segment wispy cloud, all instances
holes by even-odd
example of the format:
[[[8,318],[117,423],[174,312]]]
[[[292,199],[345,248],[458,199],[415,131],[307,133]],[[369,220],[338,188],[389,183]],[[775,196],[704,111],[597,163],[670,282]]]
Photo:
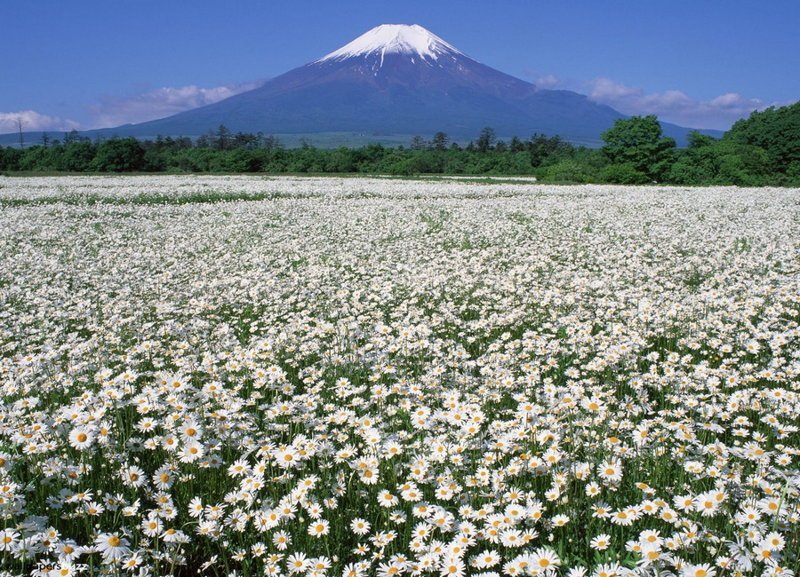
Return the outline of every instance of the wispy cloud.
[[[214,103],[239,93],[255,88],[262,83],[259,82],[203,88],[193,85],[178,87],[162,87],[126,97],[106,97],[98,104],[91,107],[92,125],[96,128],[112,127],[130,123],[136,123],[166,117],[187,110]]]
[[[725,93],[709,100],[696,99],[677,89],[649,93],[641,88],[629,86],[611,79],[602,77],[586,81],[567,79],[551,74],[544,74],[531,70],[528,75],[534,84],[543,89],[561,89],[572,90],[586,95],[595,102],[607,105],[627,115],[643,115],[656,114],[661,120],[689,127],[726,130],[736,121],[747,117],[753,110],[762,110],[770,106],[784,106],[792,102],[767,102],[758,98],[747,97],[733,92]]]
[[[538,76],[534,79],[534,83],[538,88],[545,89],[550,89],[559,88],[564,85],[564,81],[556,75],[550,74]]]
[[[0,133],[7,133],[19,131],[19,123],[21,122],[23,132],[40,131],[68,131],[81,128],[79,123],[72,120],[42,114],[33,110],[24,110],[13,112],[0,112]]]
[[[709,100],[694,99],[680,90],[668,90],[663,92],[647,93],[641,88],[631,87],[607,78],[598,78],[586,83],[588,96],[596,102],[608,105],[626,114],[635,115],[655,114],[662,120],[691,127],[727,130],[736,120],[748,116],[753,110],[761,110],[773,105],[780,105],[789,103],[767,103],[758,98],[749,98],[737,93],[726,93]]]

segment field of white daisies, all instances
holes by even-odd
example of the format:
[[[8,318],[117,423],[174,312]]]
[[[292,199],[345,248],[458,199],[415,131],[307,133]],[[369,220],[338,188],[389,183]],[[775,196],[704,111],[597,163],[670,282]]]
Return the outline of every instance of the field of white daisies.
[[[549,187],[518,181],[405,181],[382,178],[155,177],[0,178],[0,575],[67,576],[264,575],[308,577],[426,576],[697,577],[800,574],[800,191],[789,189]]]

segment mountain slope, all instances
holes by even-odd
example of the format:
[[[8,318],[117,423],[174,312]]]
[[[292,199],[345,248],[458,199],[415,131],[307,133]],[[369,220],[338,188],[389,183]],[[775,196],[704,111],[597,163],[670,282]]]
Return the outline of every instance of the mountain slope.
[[[383,25],[369,31],[352,42],[318,60],[270,80],[260,87],[216,103],[159,120],[116,128],[115,133],[121,135],[199,135],[222,124],[233,131],[284,133],[350,132],[373,134],[429,134],[441,130],[456,138],[472,138],[485,126],[492,126],[499,135],[559,134],[567,138],[586,141],[599,140],[599,133],[624,116],[609,107],[591,102],[584,96],[572,92],[540,90],[534,85],[481,64],[420,26]]]
[[[482,128],[489,126],[501,137],[516,135],[526,138],[535,133],[557,135],[575,142],[599,145],[601,133],[624,115],[607,106],[598,104],[575,92],[538,89],[535,85],[481,64],[419,25],[380,25],[316,61],[292,70],[265,83],[257,88],[209,105],[157,120],[89,133],[104,136],[198,136],[224,125],[231,131],[272,134],[352,133],[377,137],[391,135],[431,135],[440,130],[457,140],[474,139]],[[665,133],[684,143],[689,129],[663,123]]]

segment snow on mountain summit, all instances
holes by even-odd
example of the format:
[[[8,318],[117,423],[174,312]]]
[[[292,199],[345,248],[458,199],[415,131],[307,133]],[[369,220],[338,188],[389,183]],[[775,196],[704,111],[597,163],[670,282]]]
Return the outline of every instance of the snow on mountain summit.
[[[439,56],[444,54],[459,55],[460,51],[436,35],[419,25],[397,25],[385,24],[373,28],[339,49],[326,55],[317,62],[340,60],[348,58],[373,54],[379,54],[382,58],[384,54],[393,53],[416,55],[423,59],[437,60]]]

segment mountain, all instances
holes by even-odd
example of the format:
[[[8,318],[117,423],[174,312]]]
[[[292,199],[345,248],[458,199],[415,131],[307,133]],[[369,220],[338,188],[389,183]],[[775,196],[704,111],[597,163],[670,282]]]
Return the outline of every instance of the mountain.
[[[259,87],[215,103],[158,120],[91,132],[104,136],[198,136],[223,125],[233,132],[310,135],[325,133],[349,133],[368,138],[395,135],[430,135],[441,130],[457,141],[475,138],[482,128],[489,126],[501,137],[516,135],[526,138],[535,133],[558,135],[577,143],[599,144],[601,133],[624,115],[609,107],[593,102],[583,95],[566,90],[546,90],[477,62],[444,40],[419,25],[381,25],[370,30],[346,45],[317,60],[268,81]],[[664,132],[682,143],[690,129],[664,124]]]

